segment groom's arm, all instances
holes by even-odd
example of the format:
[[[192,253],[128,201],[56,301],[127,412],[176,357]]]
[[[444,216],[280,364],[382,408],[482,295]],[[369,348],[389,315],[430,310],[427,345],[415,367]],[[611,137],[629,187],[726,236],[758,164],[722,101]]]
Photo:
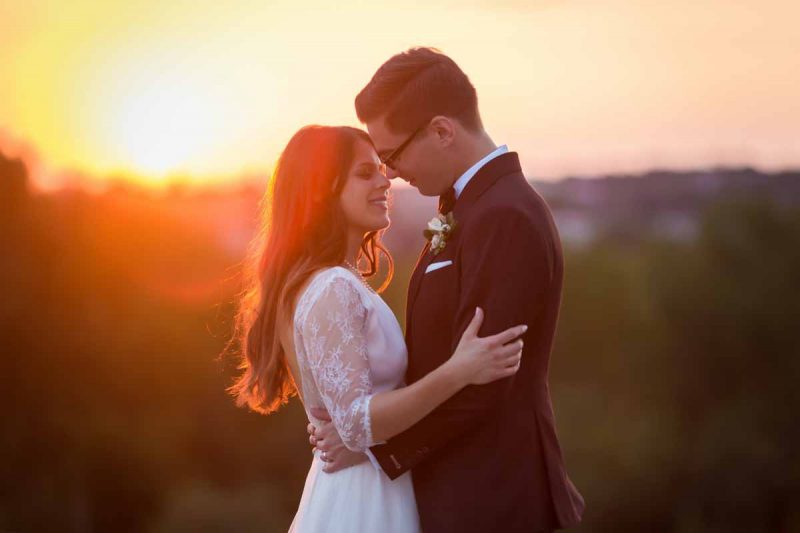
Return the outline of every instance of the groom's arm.
[[[526,324],[531,327],[540,314],[553,280],[555,250],[552,235],[544,222],[538,221],[533,214],[511,208],[489,210],[463,230],[461,253],[461,291],[453,334],[453,351],[478,306],[484,308],[485,318],[479,336],[493,335],[515,325]],[[370,449],[388,477],[394,478],[409,470],[452,440],[483,421],[510,391],[516,375],[486,385],[468,386],[440,406],[417,424],[383,444]],[[533,343],[526,343],[522,358],[533,356]],[[425,346],[415,346],[415,357],[425,358]]]

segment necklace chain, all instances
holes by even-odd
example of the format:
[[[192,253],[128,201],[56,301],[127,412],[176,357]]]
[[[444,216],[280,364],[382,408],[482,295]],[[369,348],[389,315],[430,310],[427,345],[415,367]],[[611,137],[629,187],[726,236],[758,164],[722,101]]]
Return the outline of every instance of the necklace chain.
[[[343,260],[350,270],[355,273],[365,287],[374,293],[376,291],[372,287],[366,280],[361,272],[349,261],[347,259]]]

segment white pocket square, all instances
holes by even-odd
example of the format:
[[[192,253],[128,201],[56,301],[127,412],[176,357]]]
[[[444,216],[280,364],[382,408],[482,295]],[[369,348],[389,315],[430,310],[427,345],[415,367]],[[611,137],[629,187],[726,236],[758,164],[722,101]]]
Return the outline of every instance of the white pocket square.
[[[433,271],[446,267],[453,264],[453,260],[449,260],[445,261],[439,262],[429,264],[426,269],[425,272],[426,274]]]

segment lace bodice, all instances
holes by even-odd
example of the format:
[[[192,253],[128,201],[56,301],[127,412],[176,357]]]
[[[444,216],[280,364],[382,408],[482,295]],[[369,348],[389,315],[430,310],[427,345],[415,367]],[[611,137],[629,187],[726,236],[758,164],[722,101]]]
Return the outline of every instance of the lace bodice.
[[[300,375],[301,396],[310,422],[317,422],[310,413],[310,407],[324,407],[329,413],[344,444],[351,450],[364,451],[373,444],[369,406],[371,398],[376,393],[401,386],[407,363],[407,354],[402,332],[393,313],[380,297],[365,286],[354,273],[344,267],[332,267],[317,273],[298,300],[294,317],[294,341]]]

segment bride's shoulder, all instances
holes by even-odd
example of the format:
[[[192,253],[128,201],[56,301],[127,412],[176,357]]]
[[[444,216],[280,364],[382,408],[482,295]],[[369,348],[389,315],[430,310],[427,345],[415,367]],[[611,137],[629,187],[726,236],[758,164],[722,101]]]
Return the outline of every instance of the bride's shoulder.
[[[360,285],[359,281],[355,274],[348,268],[340,266],[323,267],[309,277],[309,281],[306,287],[306,292],[312,288],[322,289],[331,285],[352,285],[356,287]]]
[[[333,266],[319,269],[309,277],[309,280],[298,296],[295,318],[303,320],[312,306],[332,292],[339,302],[350,299],[355,299],[366,307],[367,303],[362,292],[362,283],[350,269],[340,266]]]

